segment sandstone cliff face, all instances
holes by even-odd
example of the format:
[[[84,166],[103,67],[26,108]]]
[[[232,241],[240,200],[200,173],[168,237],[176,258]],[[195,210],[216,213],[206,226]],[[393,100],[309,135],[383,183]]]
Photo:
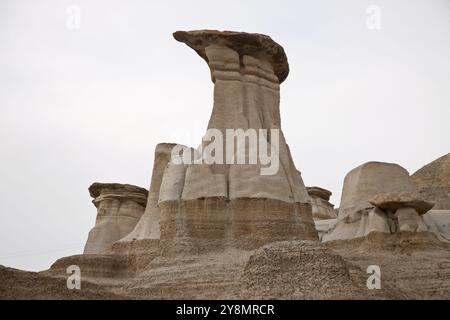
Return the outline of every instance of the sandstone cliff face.
[[[420,169],[411,176],[413,182],[421,194],[427,199],[435,202],[434,210],[450,210],[450,153],[439,158]]]

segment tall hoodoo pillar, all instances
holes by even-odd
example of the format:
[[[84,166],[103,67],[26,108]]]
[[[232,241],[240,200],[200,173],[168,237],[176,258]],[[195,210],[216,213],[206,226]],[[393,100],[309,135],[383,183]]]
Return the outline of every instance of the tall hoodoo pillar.
[[[188,32],[180,31],[174,33],[175,39],[193,48],[209,65],[214,86],[214,102],[208,128],[222,133],[224,149],[223,163],[188,164],[184,166],[168,164],[162,180],[159,205],[160,209],[161,245],[164,255],[185,252],[202,252],[232,246],[252,249],[273,241],[299,239],[318,239],[311,216],[311,208],[305,186],[293,163],[292,158],[281,129],[279,108],[280,96],[280,83],[286,79],[289,69],[286,56],[282,47],[266,35],[224,31],[201,30]],[[258,158],[256,162],[250,162],[248,153],[245,164],[229,163],[227,159],[236,158],[238,150],[226,150],[228,129],[255,130],[263,129],[267,130],[266,140],[276,156],[274,160],[279,165],[269,174],[260,174],[268,166]],[[167,180],[184,180],[178,192],[174,192]],[[272,129],[276,129],[279,136],[275,147],[271,139]],[[246,140],[247,151],[250,142]]]

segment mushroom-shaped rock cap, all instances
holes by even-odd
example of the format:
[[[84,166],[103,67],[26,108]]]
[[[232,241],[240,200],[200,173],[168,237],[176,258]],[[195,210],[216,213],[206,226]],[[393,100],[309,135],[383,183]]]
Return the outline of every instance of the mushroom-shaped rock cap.
[[[146,203],[146,199],[148,195],[148,190],[137,186],[127,184],[111,183],[103,183],[95,182],[88,189],[91,197],[96,199],[102,195],[106,194],[110,196],[114,196],[120,198],[133,200],[143,205],[147,204]]]
[[[262,34],[228,31],[208,30],[197,30],[193,31],[177,31],[172,34],[176,40],[184,43],[193,49],[207,62],[209,62],[204,49],[210,45],[222,45],[230,48],[236,51],[240,56],[245,55],[253,56],[259,58],[265,58],[272,66],[275,74],[281,83],[287,78],[289,71],[289,67],[286,55],[283,48],[268,36]]]
[[[315,196],[327,201],[329,201],[330,197],[332,194],[332,192],[323,188],[313,186],[311,187],[306,187],[307,191],[310,196]]]
[[[425,200],[417,194],[404,192],[405,193],[394,192],[389,193],[382,193],[375,196],[368,201],[368,202],[377,207],[384,210],[396,211],[398,209],[408,207],[416,209],[419,214],[423,214],[430,210],[434,205],[434,203]]]

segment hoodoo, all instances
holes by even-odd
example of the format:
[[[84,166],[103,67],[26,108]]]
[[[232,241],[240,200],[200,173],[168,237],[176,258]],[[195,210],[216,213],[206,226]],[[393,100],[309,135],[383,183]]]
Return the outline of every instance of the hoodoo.
[[[97,215],[95,227],[90,231],[84,252],[86,254],[101,253],[108,252],[112,247],[113,243],[125,236],[134,228],[144,212],[148,191],[142,188],[133,185],[112,183],[94,183],[89,188],[90,195],[94,198],[93,202],[97,209]]]
[[[263,166],[259,160],[253,164],[229,164],[224,161],[220,164],[189,164],[180,169],[169,166],[165,173],[174,179],[176,170],[180,177],[184,177],[184,185],[168,197],[166,191],[161,190],[159,205],[161,209],[161,245],[164,253],[189,252],[200,252],[221,249],[225,246],[253,249],[270,242],[285,240],[318,239],[311,215],[311,206],[308,202],[309,198],[302,180],[296,169],[281,129],[279,108],[280,96],[279,84],[287,77],[289,68],[283,48],[266,35],[235,32],[222,32],[211,30],[187,31],[174,32],[175,39],[188,45],[207,61],[214,84],[214,101],[208,128],[222,133],[226,137],[226,130],[245,130],[252,129],[279,130],[279,138],[275,150],[279,166],[277,171],[269,175],[260,174]],[[233,149],[233,154],[223,155],[228,158],[239,157]],[[205,148],[208,144],[205,140],[202,143]]]
[[[338,211],[330,202],[331,191],[316,186],[306,188],[301,175],[295,166],[281,127],[280,112],[280,84],[288,77],[289,65],[284,49],[268,36],[252,33],[210,30],[176,31],[173,37],[191,48],[208,63],[214,87],[214,98],[207,131],[197,148],[162,142],[156,146],[149,190],[130,185],[110,183],[95,183],[88,189],[98,212],[95,227],[90,231],[83,254],[60,258],[48,270],[38,273],[26,272],[0,266],[0,298],[40,298],[215,299],[399,299],[450,298],[450,217],[449,204],[449,154],[420,169],[411,179],[407,170],[396,164],[380,162],[368,162],[353,169],[345,177]],[[68,267],[78,266],[82,276],[81,290],[67,290]],[[381,286],[377,291],[368,285],[369,266],[382,271]],[[208,315],[209,311],[200,307],[192,308],[181,304],[176,313]]]

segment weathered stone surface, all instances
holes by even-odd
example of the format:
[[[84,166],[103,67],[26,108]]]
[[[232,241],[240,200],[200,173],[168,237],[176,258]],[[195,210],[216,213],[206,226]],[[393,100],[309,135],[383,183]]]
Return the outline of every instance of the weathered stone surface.
[[[346,176],[338,218],[312,221],[311,199],[328,203],[330,193],[320,188],[312,188],[308,194],[301,177],[296,170],[286,143],[281,133],[279,172],[271,177],[260,177],[260,165],[182,165],[169,162],[171,150],[179,145],[163,144],[157,145],[150,192],[135,186],[116,184],[95,184],[89,189],[98,209],[97,224],[90,233],[85,254],[62,258],[56,261],[49,270],[37,273],[20,271],[0,266],[0,299],[118,299],[268,299],[443,299],[450,299],[450,210],[431,210],[420,216],[417,210],[423,207],[403,194],[416,192],[406,171],[398,165],[372,162],[354,169]],[[221,130],[228,128],[280,128],[279,103],[279,84],[283,79],[283,60],[278,66],[275,57],[280,47],[266,36],[202,30],[184,33],[175,33],[175,37],[191,46],[208,62],[215,85],[214,106],[209,127]],[[67,268],[70,264],[80,266],[82,273],[82,290],[68,290],[66,286]],[[367,290],[367,268],[370,264],[380,266],[382,273],[382,289]],[[375,206],[368,201],[381,193],[390,193],[391,202],[380,196]],[[314,224],[325,242],[297,240],[307,239],[318,240]]]
[[[83,283],[83,290],[67,290],[67,276],[54,276],[41,272],[32,272],[9,268],[0,265],[0,300],[28,300],[35,299],[39,300],[48,299],[103,299],[118,299],[126,297],[118,295],[109,290],[109,288],[101,284],[87,281]]]
[[[429,230],[435,234],[440,241],[450,242],[450,210],[430,210],[422,216],[423,219]]]
[[[161,211],[161,247],[163,255],[169,257],[190,254],[198,254],[233,248],[252,250],[270,242],[286,240],[309,239],[318,240],[317,233],[311,215],[311,206],[307,204],[296,204],[270,199],[238,199],[228,200],[224,198],[217,198],[209,197],[205,198],[187,201],[183,201],[181,205],[177,202],[166,202],[160,203]]]
[[[338,221],[334,229],[323,234],[322,241],[328,241],[350,239],[368,236],[371,232],[379,232],[390,234],[401,232],[432,232],[440,239],[446,241],[445,236],[435,225],[434,220],[429,216],[425,219],[421,216],[433,207],[433,203],[425,199],[417,193],[416,189],[408,175],[406,170],[397,165],[382,163],[367,163],[351,171],[345,179]]]
[[[319,243],[310,241],[285,241],[272,243],[254,251],[246,264],[242,274],[241,281],[247,294],[258,298],[267,299],[287,298],[292,299],[351,299],[369,297],[370,293],[365,286],[365,282],[355,282],[349,271],[349,266],[343,258]]]
[[[405,232],[390,234],[375,232],[363,237],[347,240],[334,241],[325,243],[327,247],[337,253],[347,261],[351,262],[357,268],[349,270],[351,274],[359,268],[365,271],[369,265],[379,265],[381,272],[381,289],[386,294],[385,298],[392,299],[448,299],[450,295],[450,244],[437,240],[435,236],[428,232]],[[359,281],[363,282],[367,280],[368,274],[364,273]]]
[[[96,280],[104,279],[109,280],[115,280],[126,279],[134,276],[135,268],[130,257],[126,255],[106,254],[84,254],[82,255],[75,255],[61,258],[54,262],[50,268],[50,273],[57,274],[62,274],[67,273],[67,269],[71,266],[75,265],[79,267],[82,272],[82,276],[85,280],[89,278]]]
[[[423,214],[430,210],[434,205],[433,203],[425,200],[422,197],[415,193],[399,192],[391,192],[389,193],[381,193],[375,196],[368,200],[368,202],[377,207],[381,209],[390,211],[394,213],[399,209],[404,208],[414,208],[419,214]]]
[[[115,196],[121,199],[130,199],[139,203],[145,203],[148,193],[146,189],[136,186],[127,184],[113,183],[104,183],[94,182],[88,189],[90,196],[95,199],[93,201],[94,205],[102,200],[97,197],[105,198],[103,197]]]
[[[147,200],[148,190],[133,185],[112,183],[94,183],[89,188],[90,195],[94,198],[93,202],[97,209],[97,215],[95,227],[89,233],[84,252],[86,254],[103,253],[110,250],[113,243],[128,234],[136,225],[143,214]]]
[[[377,162],[368,162],[350,171],[346,176],[344,182],[339,213],[339,220],[348,219],[353,220],[358,218],[364,210],[374,207],[367,201],[376,195],[381,193],[396,192],[415,192],[415,188],[410,179],[407,170],[396,164]]]
[[[350,239],[368,236],[371,232],[380,232],[389,234],[395,232],[396,228],[391,222],[383,211],[377,208],[371,208],[370,210],[360,215],[358,220],[353,221],[349,220],[340,220],[338,219],[334,229],[330,230],[321,237],[323,242],[329,241]]]
[[[226,138],[226,129],[273,129],[280,130],[279,144],[277,160],[280,164],[278,169],[273,175],[261,175],[263,166],[259,160],[256,164],[194,164],[180,165],[169,163],[162,180],[158,205],[160,209],[160,244],[163,255],[168,256],[203,253],[230,247],[252,249],[276,240],[317,239],[307,192],[301,177],[297,172],[281,129],[279,109],[279,76],[283,81],[287,74],[287,62],[282,48],[266,36],[242,33],[201,30],[189,32],[175,32],[174,37],[197,51],[208,62],[214,83],[214,102],[208,128],[218,130]],[[207,147],[208,143],[202,142],[202,147]],[[237,150],[232,150],[234,160]]]
[[[411,176],[413,182],[422,196],[426,199],[435,202],[434,210],[450,210],[450,153],[439,158],[420,169]]]
[[[263,58],[269,62],[280,84],[287,78],[289,71],[289,67],[284,49],[278,44],[272,40],[269,36],[261,34],[229,31],[205,30],[196,30],[194,31],[176,31],[173,35],[176,40],[185,43],[193,49],[204,59],[209,63],[209,58],[205,52],[205,48],[212,45],[216,45],[229,48],[236,52],[240,56],[249,56],[257,58]],[[237,70],[240,67],[236,66]]]
[[[315,219],[314,221],[315,227],[318,233],[319,240],[322,241],[324,235],[332,231],[335,227],[337,222],[337,218],[333,218],[335,219]]]
[[[424,232],[428,230],[427,226],[415,208],[409,207],[401,207],[396,210],[396,216],[398,223],[398,227],[399,231],[404,232]]]
[[[333,219],[337,217],[334,207],[329,201],[330,197],[332,193],[325,189],[318,187],[306,187],[307,191],[311,199],[310,202],[312,206],[312,215],[314,220],[327,219]]]
[[[268,130],[275,129],[280,130],[279,157],[280,167],[276,174],[270,175],[260,175],[262,166],[259,161],[254,165],[189,165],[186,170],[186,176],[182,196],[182,200],[190,200],[203,197],[254,198],[270,198],[290,202],[296,202],[307,203],[309,198],[300,175],[296,175],[296,170],[288,147],[282,132],[279,110],[280,95],[279,90],[279,82],[274,72],[268,57],[265,53],[265,47],[256,46],[252,52],[254,56],[242,54],[227,45],[228,42],[214,42],[210,43],[205,40],[202,44],[212,75],[215,80],[213,109],[207,129],[216,129],[221,131],[224,138],[226,129],[264,129]],[[194,35],[200,34],[200,38],[204,37],[208,38],[208,31],[193,31]],[[212,31],[212,39],[220,38],[220,32]],[[189,33],[183,33],[188,37]],[[181,40],[186,39],[177,37]]]
[[[366,236],[372,232],[376,232],[392,233],[397,231],[398,227],[394,217],[389,216],[387,213],[375,207],[369,200],[380,193],[398,192],[399,193],[405,192],[414,193],[416,190],[410,179],[407,170],[396,164],[377,162],[368,162],[350,171],[345,177],[338,217],[338,221],[334,230],[323,236],[323,240],[326,241],[349,239]]]
[[[318,186],[314,186],[310,187],[306,187],[308,194],[311,196],[317,197],[327,201],[329,201],[332,194],[332,192],[323,188],[317,187]]]
[[[147,239],[159,239],[160,235],[159,221],[160,217],[158,203],[163,176],[165,170],[171,158],[171,151],[177,144],[161,143],[156,146],[155,151],[153,167],[150,186],[147,201],[145,208],[145,212],[133,230],[120,241],[133,241]]]

